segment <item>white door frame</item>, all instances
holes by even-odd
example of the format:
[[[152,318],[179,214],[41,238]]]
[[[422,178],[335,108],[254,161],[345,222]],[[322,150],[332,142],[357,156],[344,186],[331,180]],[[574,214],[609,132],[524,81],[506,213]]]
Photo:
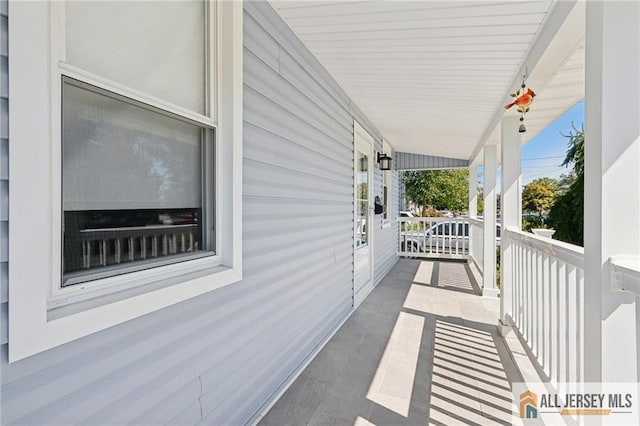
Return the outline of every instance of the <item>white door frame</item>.
[[[353,262],[354,266],[353,287],[353,305],[356,309],[374,288],[374,269],[373,265],[374,241],[374,229],[373,224],[374,220],[373,209],[373,195],[374,189],[373,180],[374,176],[373,171],[373,151],[374,139],[358,122],[354,120],[354,178],[353,182],[354,194],[353,233]],[[357,195],[357,185],[358,151],[365,153],[368,159],[368,205],[365,228],[367,233],[368,267],[368,281],[361,273],[359,277],[357,273],[357,221],[358,212]]]

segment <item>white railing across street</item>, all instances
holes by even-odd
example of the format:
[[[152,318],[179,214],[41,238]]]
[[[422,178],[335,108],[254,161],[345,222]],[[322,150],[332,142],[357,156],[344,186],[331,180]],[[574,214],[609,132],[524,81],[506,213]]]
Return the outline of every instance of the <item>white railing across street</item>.
[[[503,265],[505,275],[502,285],[511,287],[502,289],[505,300],[505,314],[513,323],[527,343],[542,369],[554,385],[562,383],[583,381],[584,349],[584,252],[581,247],[538,236],[515,229],[509,229],[501,235],[504,250]]]
[[[399,234],[398,243],[398,256],[427,258],[431,257],[442,258],[467,258],[469,251],[469,218],[417,217],[400,217],[398,229]]]

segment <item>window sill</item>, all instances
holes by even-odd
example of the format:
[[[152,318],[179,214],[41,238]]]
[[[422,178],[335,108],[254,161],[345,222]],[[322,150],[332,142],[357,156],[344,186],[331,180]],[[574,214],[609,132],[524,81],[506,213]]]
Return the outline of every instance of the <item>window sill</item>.
[[[227,269],[221,266],[219,257],[209,256],[199,258],[124,274],[95,280],[77,284],[54,291],[47,304],[47,319],[51,320],[129,298],[158,290],[174,285],[182,285],[183,282],[190,281],[191,277],[199,277],[210,276],[213,280],[216,274]]]

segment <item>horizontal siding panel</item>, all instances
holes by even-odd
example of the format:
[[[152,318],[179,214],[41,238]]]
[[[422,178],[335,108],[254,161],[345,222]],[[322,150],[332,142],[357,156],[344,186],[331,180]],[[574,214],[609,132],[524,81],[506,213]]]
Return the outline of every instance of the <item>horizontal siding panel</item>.
[[[333,156],[337,161],[352,164],[353,143],[351,139],[334,140],[321,130],[301,120],[293,113],[273,103],[270,99],[259,92],[245,86],[244,97],[245,102],[244,119],[251,124],[312,149],[327,156]]]
[[[246,2],[244,6],[246,12],[280,45],[282,49],[286,51],[306,70],[318,81],[324,81],[331,90],[331,95],[342,101],[342,103],[349,103],[349,97],[318,62],[293,32],[282,20],[275,10],[269,5],[265,6],[256,2]]]
[[[244,58],[245,67],[244,80],[245,85],[259,91],[274,103],[289,111],[306,122],[325,133],[330,137],[336,140],[349,140],[352,130],[343,123],[338,122],[334,118],[315,103],[304,96],[300,96],[301,92],[289,84],[270,68],[262,66],[262,62],[249,52]]]
[[[2,98],[0,101],[0,138],[5,139],[9,139],[9,119],[8,110],[9,108],[8,103],[8,99]]]
[[[0,304],[0,323],[2,327],[0,331],[0,345],[5,345],[8,341],[8,303],[5,302]]]
[[[170,397],[178,399],[164,406],[161,411],[163,415],[161,423],[178,414],[194,401],[197,401],[200,395],[200,381],[198,377],[194,378],[187,376],[183,365],[179,364],[173,368],[165,371],[160,375],[147,379],[135,375],[130,379],[139,379],[134,382],[140,385],[129,389],[128,393],[123,387],[118,399],[98,410],[93,411],[91,415],[84,419],[79,425],[114,424],[124,424],[144,413],[148,407],[156,404],[160,400],[166,400],[169,395]],[[203,359],[195,359],[186,370],[196,371],[200,368],[207,367]],[[176,398],[175,393],[179,389],[180,395]]]
[[[0,139],[0,180],[8,180],[9,176],[9,146],[8,139]]]
[[[250,371],[257,370],[274,373],[276,377],[285,377],[300,364],[332,327],[336,325],[346,314],[350,308],[350,302],[343,302],[342,307],[331,300],[319,305],[313,301],[305,307],[309,314],[315,316],[328,312],[325,316],[318,317],[318,327],[304,329],[303,333],[301,329],[293,329],[288,333],[284,333],[272,341],[264,340],[269,346],[274,345],[280,348],[278,355],[263,361],[254,358],[250,363],[256,368],[239,370],[232,378],[232,383],[237,384],[229,394],[223,392],[212,382],[211,392],[204,395],[202,399],[204,418],[203,424],[240,424],[247,416],[256,410],[255,401],[243,402],[248,396],[253,395],[255,400],[259,400],[259,394],[255,392],[256,381],[251,380]],[[242,416],[237,416],[239,411]]]
[[[244,165],[245,169],[254,173],[255,178],[250,175],[245,177],[243,184],[247,195],[283,198],[294,198],[302,200],[308,199],[323,200],[348,201],[349,194],[344,192],[344,186],[337,182],[325,180],[318,180],[314,176],[305,173],[283,168],[275,168],[272,166],[250,160],[245,160]],[[312,194],[309,193],[309,186],[315,186]],[[290,180],[289,183],[286,179],[287,175]],[[283,183],[287,183],[284,187]]]
[[[8,221],[0,221],[0,262],[8,262]]]
[[[0,55],[3,56],[8,57],[8,19],[7,15],[0,15]],[[5,1],[0,2],[5,4]]]
[[[411,170],[430,169],[453,168],[461,168],[468,167],[469,161],[465,159],[451,158],[426,155],[403,152],[394,153],[394,167],[398,170]]]
[[[331,113],[332,117],[342,123],[345,127],[350,128],[352,125],[352,117],[348,115],[348,104],[339,102],[328,94],[327,88],[317,81],[309,74],[288,54],[285,52],[281,55],[280,62],[280,74],[290,83],[301,90],[307,97],[315,100],[322,108]]]
[[[325,156],[313,150],[246,123],[245,125],[244,137],[247,143],[243,153],[245,159],[266,163],[281,168],[290,167],[294,170],[315,176],[320,179],[327,179],[342,182],[346,179],[351,178],[353,174],[352,165],[351,167],[342,162],[337,161],[334,157]]]
[[[2,98],[7,98],[9,93],[8,88],[8,57],[4,56],[0,56],[0,93]]]
[[[201,395],[201,386],[200,379],[196,378],[183,387],[177,390],[169,388],[164,389],[168,396],[158,404],[154,405],[140,416],[135,418],[131,423],[136,425],[145,424],[172,424],[167,422],[168,419],[172,419],[179,415],[190,407],[195,402],[199,406],[199,399]],[[195,420],[191,423],[194,423],[198,420]]]
[[[0,264],[0,303],[4,303],[8,301],[8,262],[4,262]]]
[[[8,221],[9,217],[9,182],[6,180],[0,180],[0,221]]]
[[[243,33],[243,38],[244,48],[249,51],[276,72],[280,71],[279,59],[280,57],[280,47],[249,14],[245,14],[243,22],[244,26]]]
[[[191,404],[175,417],[168,420],[163,424],[172,425],[192,425],[197,424],[201,419],[202,415],[202,411],[200,403],[198,401]]]

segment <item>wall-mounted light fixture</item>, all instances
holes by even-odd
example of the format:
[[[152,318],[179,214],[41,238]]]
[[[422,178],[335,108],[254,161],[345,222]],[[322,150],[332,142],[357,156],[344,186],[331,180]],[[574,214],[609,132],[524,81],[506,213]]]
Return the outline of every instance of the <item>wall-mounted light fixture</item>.
[[[379,165],[380,170],[391,170],[391,166],[392,158],[388,156],[388,155],[384,153],[378,152],[377,155],[377,162]]]

